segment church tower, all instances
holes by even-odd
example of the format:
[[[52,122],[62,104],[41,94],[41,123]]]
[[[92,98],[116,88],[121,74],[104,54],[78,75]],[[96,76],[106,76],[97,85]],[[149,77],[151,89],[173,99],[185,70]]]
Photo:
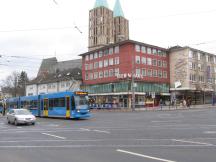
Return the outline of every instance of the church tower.
[[[96,0],[94,7],[89,13],[89,51],[91,51],[100,48],[109,44],[114,43],[114,28],[113,11],[109,9],[108,4],[106,0]]]
[[[124,16],[124,14],[119,0],[116,0],[114,8],[114,11],[110,10],[108,6],[107,0],[96,0],[95,3],[94,7],[89,12],[89,39],[88,37],[89,43],[89,51],[91,51],[105,46],[111,44],[120,42],[129,39],[129,22]]]
[[[120,42],[126,40],[130,39],[129,38],[129,22],[124,16],[124,14],[119,0],[116,0],[116,2],[114,8],[114,12],[113,10],[114,14],[114,39],[115,43]]]

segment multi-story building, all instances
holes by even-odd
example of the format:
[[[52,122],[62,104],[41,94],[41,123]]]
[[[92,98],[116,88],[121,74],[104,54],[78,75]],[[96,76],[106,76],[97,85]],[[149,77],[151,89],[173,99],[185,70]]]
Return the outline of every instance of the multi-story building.
[[[82,83],[82,80],[81,69],[77,68],[75,69],[71,69],[56,73],[49,74],[45,75],[41,75],[37,77],[33,80],[29,82],[26,86],[26,96],[30,96],[35,95],[50,93],[59,92],[70,90],[79,90]]]
[[[182,99],[186,99],[190,98],[193,104],[212,103],[214,95],[215,89],[216,67],[216,56],[212,54],[188,47],[183,47],[177,46],[170,48],[169,52],[170,60],[170,82],[172,95],[172,99],[177,98],[177,101],[181,101]],[[177,81],[181,86],[177,88],[174,86]]]
[[[131,40],[127,40],[118,43],[109,45],[80,55],[82,58],[82,66],[83,88],[88,91],[90,96],[94,97],[96,103],[100,105],[104,105],[108,104],[117,107],[131,107],[133,95],[135,95],[135,105],[141,107],[145,104],[158,104],[159,98],[163,98],[166,99],[166,95],[169,95],[169,57],[166,49],[159,47]]]
[[[89,11],[89,51],[94,50],[98,48],[121,41],[129,39],[129,24],[128,20],[124,17],[123,11],[121,6],[119,0],[116,0],[115,6],[113,11],[109,9],[108,4],[106,0],[96,0],[95,4],[93,9]]]

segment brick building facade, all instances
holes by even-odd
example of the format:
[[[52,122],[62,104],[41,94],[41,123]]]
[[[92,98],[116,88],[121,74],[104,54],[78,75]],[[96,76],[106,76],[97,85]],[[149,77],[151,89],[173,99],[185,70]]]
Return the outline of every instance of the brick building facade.
[[[83,88],[88,91],[90,96],[91,96],[95,99],[97,106],[114,107],[131,107],[132,101],[132,94],[135,93],[135,103],[136,107],[142,107],[147,104],[153,105],[157,105],[161,97],[168,100],[169,97],[165,97],[169,94],[169,57],[166,49],[159,47],[131,40],[127,40],[118,43],[103,47],[99,49],[79,55],[82,56],[82,66]]]

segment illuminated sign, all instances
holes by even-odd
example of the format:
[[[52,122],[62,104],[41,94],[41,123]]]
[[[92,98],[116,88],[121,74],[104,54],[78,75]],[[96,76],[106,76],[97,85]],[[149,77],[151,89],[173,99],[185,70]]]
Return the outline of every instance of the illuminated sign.
[[[75,94],[78,95],[88,95],[88,92],[76,91]]]

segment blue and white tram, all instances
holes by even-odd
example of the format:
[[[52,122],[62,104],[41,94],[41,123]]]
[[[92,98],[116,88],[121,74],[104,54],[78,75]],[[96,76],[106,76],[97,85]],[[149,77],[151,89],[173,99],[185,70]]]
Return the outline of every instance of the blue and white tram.
[[[54,117],[69,118],[80,119],[89,118],[90,116],[90,112],[88,102],[88,94],[87,92],[79,91],[68,91],[64,92],[61,92],[49,94],[45,94],[34,96],[25,96],[17,98],[12,98],[7,100],[6,102],[8,109],[13,108],[25,108],[32,112],[35,116],[48,117]]]

